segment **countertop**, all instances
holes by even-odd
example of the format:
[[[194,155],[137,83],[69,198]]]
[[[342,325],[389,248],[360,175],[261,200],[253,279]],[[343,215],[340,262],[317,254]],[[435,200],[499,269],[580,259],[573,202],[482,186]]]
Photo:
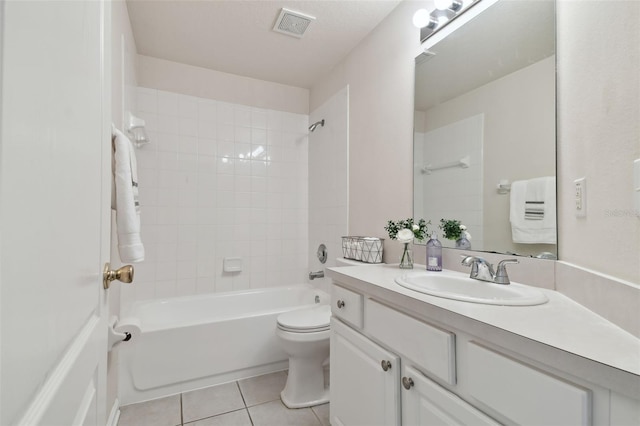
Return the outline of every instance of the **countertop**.
[[[550,299],[546,304],[534,306],[502,306],[488,305],[458,301],[432,296],[405,288],[395,283],[394,279],[408,271],[399,269],[397,265],[378,264],[374,265],[350,266],[327,268],[327,275],[337,282],[345,285],[367,290],[369,294],[376,295],[397,306],[412,305],[415,311],[417,301],[442,309],[448,313],[464,317],[514,334],[621,371],[630,379],[633,389],[640,380],[640,339],[608,321],[562,294],[552,290],[540,289]],[[432,274],[440,273],[426,271],[424,265],[415,265],[414,270]],[[453,271],[445,271],[448,274],[469,275]]]

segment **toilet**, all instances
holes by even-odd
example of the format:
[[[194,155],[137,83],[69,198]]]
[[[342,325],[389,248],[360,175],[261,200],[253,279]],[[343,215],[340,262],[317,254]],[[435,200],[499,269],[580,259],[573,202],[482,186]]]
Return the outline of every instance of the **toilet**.
[[[325,388],[323,363],[329,358],[330,324],[331,309],[329,305],[323,304],[311,308],[292,311],[284,313],[278,316],[276,334],[282,343],[282,347],[289,357],[289,365],[288,376],[285,387],[281,393],[281,400],[288,408],[302,408],[322,404],[329,401],[329,388]]]

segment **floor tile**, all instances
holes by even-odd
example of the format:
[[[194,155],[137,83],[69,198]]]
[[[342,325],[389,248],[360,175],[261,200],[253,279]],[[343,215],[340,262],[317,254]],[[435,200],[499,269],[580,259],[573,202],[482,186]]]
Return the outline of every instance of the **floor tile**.
[[[280,392],[284,389],[287,378],[286,372],[282,371],[242,380],[238,382],[247,407],[275,400],[279,400],[280,396]]]
[[[184,393],[182,397],[183,419],[184,423],[190,422],[245,408],[244,403],[236,382],[220,385]]]
[[[252,426],[252,424],[247,410],[245,409],[240,410],[207,418],[191,423],[185,423],[185,426]]]
[[[247,408],[248,409],[254,426],[321,426],[321,424],[310,408],[294,409],[289,409],[284,406],[281,401],[277,400]]]
[[[324,404],[312,407],[311,408],[318,418],[323,426],[330,426],[330,403]]]
[[[118,422],[118,426],[174,426],[181,424],[180,407],[180,394],[150,401],[121,407],[120,417]]]

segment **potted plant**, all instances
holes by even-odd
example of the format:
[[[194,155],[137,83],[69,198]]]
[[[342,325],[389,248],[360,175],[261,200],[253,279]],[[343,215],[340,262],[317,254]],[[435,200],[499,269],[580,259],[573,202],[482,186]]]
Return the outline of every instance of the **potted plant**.
[[[456,241],[456,248],[467,249],[471,249],[471,242],[470,244],[471,237],[470,233],[467,231],[467,227],[461,223],[461,221],[453,219],[441,219],[439,227],[444,233],[444,238]]]
[[[428,231],[427,225],[431,223],[419,218],[417,224],[412,217],[404,220],[392,221],[390,220],[384,229],[388,232],[390,239],[397,240],[404,244],[403,252],[400,261],[399,267],[403,269],[413,269],[413,260],[411,251],[408,244],[414,239],[421,241],[424,239]]]

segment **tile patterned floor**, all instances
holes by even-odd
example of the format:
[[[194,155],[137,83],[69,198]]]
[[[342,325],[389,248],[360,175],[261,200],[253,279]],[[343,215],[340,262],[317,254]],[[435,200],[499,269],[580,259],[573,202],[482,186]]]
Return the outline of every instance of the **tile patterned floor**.
[[[122,407],[118,426],[288,426],[329,426],[329,404],[300,409],[289,409],[280,402],[280,393],[286,383],[286,372],[282,371],[225,384]]]

